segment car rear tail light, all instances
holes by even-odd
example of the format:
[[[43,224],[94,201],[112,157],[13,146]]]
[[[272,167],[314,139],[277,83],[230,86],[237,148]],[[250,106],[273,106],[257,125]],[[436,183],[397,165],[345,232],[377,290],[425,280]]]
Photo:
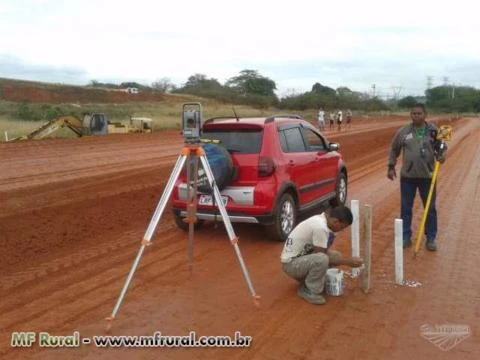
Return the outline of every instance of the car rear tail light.
[[[260,157],[258,163],[258,174],[260,177],[264,177],[269,176],[273,174],[275,170],[275,164],[272,158],[266,157]]]

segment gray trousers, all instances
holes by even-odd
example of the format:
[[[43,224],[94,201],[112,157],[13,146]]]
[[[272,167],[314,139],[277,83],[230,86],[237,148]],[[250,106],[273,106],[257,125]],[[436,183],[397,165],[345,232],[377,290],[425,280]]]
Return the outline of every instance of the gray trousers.
[[[319,294],[323,292],[325,283],[326,274],[330,261],[336,260],[342,257],[338,251],[332,250],[327,250],[327,253],[317,253],[301,256],[293,259],[288,263],[282,263],[283,270],[286,274],[300,282],[304,282],[309,291],[313,294]]]

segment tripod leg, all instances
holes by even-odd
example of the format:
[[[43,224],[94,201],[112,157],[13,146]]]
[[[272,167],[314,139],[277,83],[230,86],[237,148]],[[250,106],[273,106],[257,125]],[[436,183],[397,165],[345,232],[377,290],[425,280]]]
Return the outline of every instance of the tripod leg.
[[[151,237],[152,237],[156,227],[165,208],[172,192],[176,181],[177,180],[184,165],[186,160],[187,155],[181,155],[177,160],[177,162],[168,181],[164,191],[155,211],[151,221],[145,233],[144,238],[146,241],[150,241]]]
[[[194,228],[194,224],[196,220],[196,204],[197,198],[196,194],[197,182],[198,160],[197,156],[193,156],[189,154],[187,158],[187,168],[186,166],[187,184],[190,186],[187,186],[187,202],[186,209],[187,215],[186,219],[188,223],[188,253],[189,263],[190,270],[193,270],[193,248]],[[192,174],[192,159],[193,161],[193,177]],[[190,184],[192,184],[193,189],[191,189]]]
[[[190,263],[190,270],[193,270],[194,250],[193,252],[194,244],[194,223],[196,219],[196,213],[197,191],[198,169],[198,157],[195,155],[189,157],[188,162],[189,166],[187,168],[187,182],[189,185],[192,181],[193,187],[193,193],[192,197],[188,197],[187,210],[187,214],[189,222],[188,245],[188,255]],[[191,160],[189,159],[193,159],[193,176],[190,168]],[[190,189],[190,187],[187,188]]]
[[[209,182],[213,190],[214,195],[224,223],[230,240],[235,250],[237,258],[240,264],[244,277],[255,303],[258,305],[259,296],[257,296],[242,256],[238,244],[238,239],[235,233],[222,200],[220,192],[215,182],[213,174],[205,155],[201,155],[200,160],[206,173]]]
[[[106,320],[112,321],[115,317],[122,303],[134,274],[142,256],[146,246],[150,245],[150,240],[165,208],[174,186],[175,182],[178,178],[181,171],[186,160],[186,155],[180,155],[175,166],[160,200],[142,241],[142,244],[138,252],[119,297],[113,310],[111,316]],[[111,324],[110,322],[106,329],[110,329]]]

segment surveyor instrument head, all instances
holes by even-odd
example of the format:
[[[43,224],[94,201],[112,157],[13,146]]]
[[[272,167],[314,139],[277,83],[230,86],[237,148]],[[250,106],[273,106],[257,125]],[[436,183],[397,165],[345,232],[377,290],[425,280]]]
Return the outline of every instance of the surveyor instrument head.
[[[437,140],[446,141],[450,141],[452,136],[452,130],[451,126],[447,125],[441,125],[437,133]]]
[[[184,103],[182,107],[182,132],[186,143],[191,144],[198,144],[200,141],[201,132],[202,128],[202,108],[200,103],[196,102],[190,103]]]

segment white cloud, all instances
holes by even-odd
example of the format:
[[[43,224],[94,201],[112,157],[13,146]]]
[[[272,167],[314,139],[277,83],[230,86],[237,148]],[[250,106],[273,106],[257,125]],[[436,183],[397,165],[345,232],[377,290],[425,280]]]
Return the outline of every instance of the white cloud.
[[[275,80],[280,89],[294,88],[305,91],[316,81],[334,87],[345,85],[357,90],[369,89],[374,82],[380,87],[402,86],[405,90],[420,93],[425,88],[427,75],[438,77],[449,76],[450,80],[480,86],[478,71],[469,77],[465,75],[465,69],[479,70],[470,64],[480,63],[480,50],[476,43],[476,35],[479,29],[477,15],[470,1],[462,0],[443,5],[432,1],[423,2],[408,0],[398,3],[375,0],[332,2],[317,2],[302,0],[291,2],[265,2],[249,0],[233,3],[219,0],[161,2],[144,0],[128,1],[99,0],[69,1],[46,0],[36,1],[0,0],[0,54],[12,56],[34,66],[56,69],[78,69],[78,83],[85,83],[92,79],[126,79],[149,82],[166,75],[178,83],[184,82],[191,74],[200,73],[224,81],[246,68],[255,69]],[[5,69],[0,69],[0,76],[8,76]]]

